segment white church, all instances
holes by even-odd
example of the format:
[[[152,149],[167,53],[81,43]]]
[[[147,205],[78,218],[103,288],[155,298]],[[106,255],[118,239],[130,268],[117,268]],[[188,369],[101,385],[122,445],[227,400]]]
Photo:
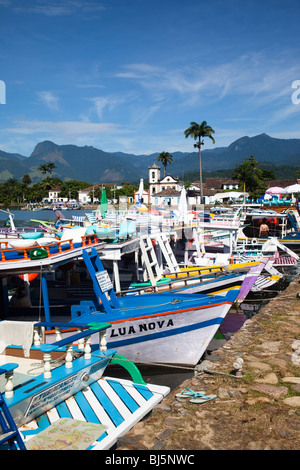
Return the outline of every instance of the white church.
[[[177,178],[175,178],[169,174],[165,175],[161,180],[161,169],[155,162],[148,168],[149,176],[149,190],[144,189],[142,199],[144,204],[150,204],[156,206],[171,206],[174,208],[178,207],[181,193],[184,183]],[[188,190],[187,199],[188,205],[194,206],[200,204],[200,188],[197,183],[193,183]],[[136,191],[134,195],[134,201],[138,202],[138,191]]]
[[[149,190],[144,190],[143,195],[143,203],[158,206],[164,203],[165,206],[177,206],[179,202],[182,186],[183,188],[183,182],[179,181],[179,179],[175,178],[168,174],[161,179],[161,170],[159,166],[154,162],[150,168],[149,166]],[[135,202],[138,198],[138,190],[135,194]]]

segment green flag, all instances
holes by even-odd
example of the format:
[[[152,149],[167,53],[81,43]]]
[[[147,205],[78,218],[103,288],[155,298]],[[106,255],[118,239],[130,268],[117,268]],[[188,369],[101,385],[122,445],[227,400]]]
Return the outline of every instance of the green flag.
[[[104,217],[106,212],[107,212],[107,197],[105,188],[104,186],[102,193],[100,203],[100,209],[102,217]]]

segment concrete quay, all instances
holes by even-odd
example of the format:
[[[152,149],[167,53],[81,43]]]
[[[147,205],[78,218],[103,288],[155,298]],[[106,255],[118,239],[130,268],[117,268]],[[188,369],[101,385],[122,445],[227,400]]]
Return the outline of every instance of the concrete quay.
[[[300,280],[296,279],[284,290],[250,319],[246,321],[240,330],[232,336],[230,340],[217,350],[206,360],[198,365],[192,378],[187,380],[174,390],[156,407],[150,415],[136,425],[124,437],[120,438],[116,451],[133,451],[137,450],[158,451],[237,450],[299,450],[300,446]],[[216,395],[215,399],[199,404],[190,403],[189,398],[177,398],[175,395],[185,388]],[[239,357],[243,359],[241,377],[237,376],[233,366]]]

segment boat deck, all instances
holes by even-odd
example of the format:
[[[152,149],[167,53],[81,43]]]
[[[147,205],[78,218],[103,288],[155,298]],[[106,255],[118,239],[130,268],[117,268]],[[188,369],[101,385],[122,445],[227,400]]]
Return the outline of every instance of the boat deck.
[[[19,352],[23,352],[23,346],[13,345],[6,348],[6,354],[0,355],[0,390],[27,450],[107,450],[112,448],[121,437],[147,414],[170,392],[170,387],[148,384],[144,381],[135,365],[122,356],[116,355],[114,350],[106,349],[105,337],[99,337],[99,346],[92,346],[91,351],[86,343],[84,354],[80,349],[79,344],[74,344],[73,351],[76,357],[70,360],[70,344],[100,332],[107,328],[107,324],[93,324],[86,330],[50,345],[46,344],[35,345],[30,348],[30,358],[20,357]],[[131,377],[131,380],[103,376],[103,372],[109,363],[116,364],[127,371]],[[44,361],[34,358],[36,354],[43,353]],[[57,353],[59,357],[50,357],[49,352]],[[1,450],[8,448],[8,443],[1,445]]]
[[[88,450],[109,450],[116,444],[118,438],[123,435],[145,416],[158,403],[169,393],[169,388],[150,384],[145,385],[137,384],[125,379],[119,379],[107,377],[102,378],[86,387],[71,397],[19,429],[28,449],[57,449],[61,446],[67,448],[65,441],[59,436],[59,443],[52,439],[42,438],[50,427],[62,418],[70,418],[69,430],[73,420],[78,420],[84,423],[92,423],[105,426],[97,440],[83,443],[77,442],[72,444],[78,449],[85,445]],[[68,447],[72,445],[69,441]]]

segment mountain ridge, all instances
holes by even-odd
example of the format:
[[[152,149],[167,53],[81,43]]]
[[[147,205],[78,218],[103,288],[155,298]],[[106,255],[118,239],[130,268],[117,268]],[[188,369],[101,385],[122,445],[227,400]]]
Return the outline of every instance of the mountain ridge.
[[[33,182],[40,181],[44,176],[37,170],[41,165],[52,161],[58,167],[51,174],[65,181],[71,179],[75,179],[95,184],[100,182],[107,183],[114,183],[126,181],[131,182],[136,181],[142,177],[148,179],[148,168],[155,162],[159,152],[148,155],[137,155],[120,152],[107,152],[88,145],[81,147],[71,144],[58,145],[51,141],[46,140],[37,144],[30,156],[24,156],[20,154],[0,151],[0,182],[6,181],[10,177],[20,180],[24,174],[29,174]],[[275,165],[300,166],[300,139],[277,139],[263,133],[253,137],[244,136],[234,141],[227,147],[219,147],[201,150],[203,171],[210,171],[234,169],[237,164],[253,155],[257,161]],[[198,152],[183,152],[177,151],[173,154],[173,163],[167,166],[167,171],[176,177],[182,178],[184,174],[199,170]]]

